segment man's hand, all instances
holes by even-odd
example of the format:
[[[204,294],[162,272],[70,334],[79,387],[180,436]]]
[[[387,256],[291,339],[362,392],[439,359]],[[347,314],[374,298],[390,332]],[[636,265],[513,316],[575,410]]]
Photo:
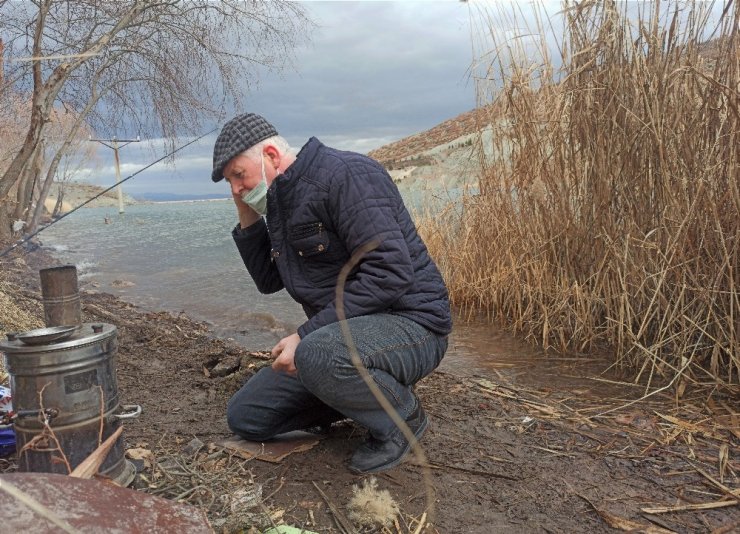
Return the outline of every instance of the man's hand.
[[[246,228],[258,221],[261,217],[252,208],[242,201],[240,196],[232,191],[232,197],[236,205],[241,228]]]
[[[271,350],[272,357],[276,357],[271,367],[276,371],[283,372],[294,376],[297,372],[294,362],[296,348],[300,342],[300,337],[297,333],[281,339]]]

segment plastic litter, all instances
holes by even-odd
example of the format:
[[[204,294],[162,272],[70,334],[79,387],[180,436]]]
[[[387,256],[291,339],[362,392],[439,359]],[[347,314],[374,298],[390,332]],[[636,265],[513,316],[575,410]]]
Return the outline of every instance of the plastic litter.
[[[16,437],[12,425],[0,425],[0,457],[8,456],[16,451]],[[12,415],[12,400],[11,391],[8,387],[0,386],[0,416],[6,415],[8,416]]]
[[[11,391],[8,387],[0,386],[0,413],[5,412],[12,413],[12,400]]]
[[[16,448],[16,437],[12,425],[2,425],[0,428],[0,457],[5,457],[15,452]]]

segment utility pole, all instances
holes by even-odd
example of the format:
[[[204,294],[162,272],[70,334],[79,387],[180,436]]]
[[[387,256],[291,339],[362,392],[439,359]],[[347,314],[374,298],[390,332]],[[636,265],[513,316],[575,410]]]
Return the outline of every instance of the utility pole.
[[[118,150],[131,143],[140,142],[139,136],[134,139],[117,139],[115,136],[111,139],[95,139],[89,138],[89,141],[93,141],[98,142],[109,148],[113,149],[115,162],[117,191],[119,214],[123,214],[124,212],[123,196],[121,184],[120,163]]]

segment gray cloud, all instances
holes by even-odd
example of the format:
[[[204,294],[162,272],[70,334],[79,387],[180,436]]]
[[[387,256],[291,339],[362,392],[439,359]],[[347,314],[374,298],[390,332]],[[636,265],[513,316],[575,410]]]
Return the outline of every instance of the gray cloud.
[[[294,146],[301,146],[311,135],[339,148],[364,152],[431,127],[475,106],[474,87],[467,75],[472,58],[467,4],[458,1],[436,2],[399,1],[395,2],[308,2],[304,4],[310,17],[318,24],[308,44],[297,51],[293,69],[279,74],[264,71],[246,99],[245,111],[252,111],[265,115]],[[212,184],[209,178],[211,152],[214,135],[176,156],[175,166],[157,165],[124,184],[125,190],[135,195],[157,192],[196,194],[227,193],[223,184]],[[133,147],[120,152],[126,171],[143,166],[155,159],[153,150]],[[113,183],[113,168],[106,165],[96,183]],[[101,161],[112,162],[112,151],[105,149],[100,152]],[[154,145],[162,147],[159,139]]]
[[[397,139],[428,128],[474,106],[474,92],[466,77],[471,58],[467,7],[461,2],[319,2],[306,5],[319,26],[311,45],[299,51],[297,59],[298,71],[286,74],[283,79],[273,78],[264,80],[250,101],[254,108],[262,110],[289,136],[355,136]]]

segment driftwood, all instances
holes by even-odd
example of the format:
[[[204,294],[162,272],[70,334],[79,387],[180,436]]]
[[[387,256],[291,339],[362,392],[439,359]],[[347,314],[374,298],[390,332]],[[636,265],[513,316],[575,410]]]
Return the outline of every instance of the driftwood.
[[[86,479],[92,478],[97,472],[114,444],[123,431],[123,427],[121,426],[71,472],[69,476]]]

